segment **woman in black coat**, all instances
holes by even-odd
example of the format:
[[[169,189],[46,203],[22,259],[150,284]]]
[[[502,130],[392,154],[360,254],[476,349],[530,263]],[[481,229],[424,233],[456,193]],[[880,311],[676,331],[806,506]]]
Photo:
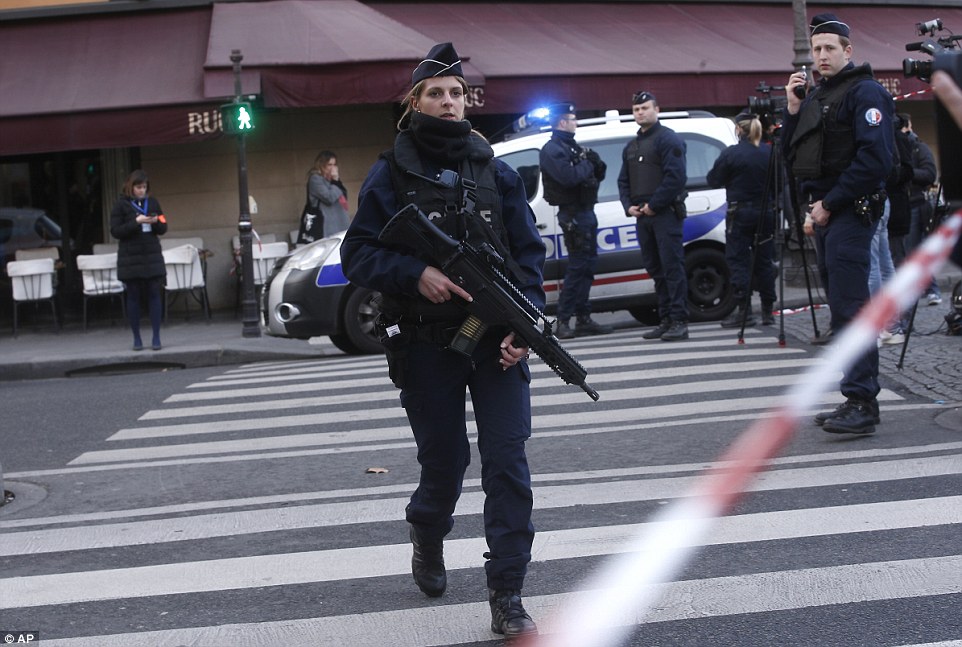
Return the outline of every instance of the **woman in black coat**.
[[[111,235],[119,241],[118,256],[118,279],[125,284],[127,296],[127,313],[134,339],[133,350],[138,351],[144,349],[140,334],[140,311],[141,295],[146,294],[152,329],[152,350],[161,350],[161,344],[159,332],[162,315],[161,288],[165,284],[166,270],[159,237],[167,232],[167,223],[158,201],[149,195],[149,179],[144,171],[135,169],[126,180],[122,194],[112,209],[110,225]]]

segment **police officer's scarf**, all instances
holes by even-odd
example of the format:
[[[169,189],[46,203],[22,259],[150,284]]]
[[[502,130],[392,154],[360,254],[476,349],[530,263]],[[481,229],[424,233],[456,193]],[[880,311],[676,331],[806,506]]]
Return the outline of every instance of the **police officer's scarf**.
[[[435,160],[443,162],[460,162],[469,157],[476,160],[490,159],[493,155],[493,149],[479,136],[473,135],[472,126],[468,120],[452,121],[429,116],[419,112],[411,114],[409,129],[420,152]]]

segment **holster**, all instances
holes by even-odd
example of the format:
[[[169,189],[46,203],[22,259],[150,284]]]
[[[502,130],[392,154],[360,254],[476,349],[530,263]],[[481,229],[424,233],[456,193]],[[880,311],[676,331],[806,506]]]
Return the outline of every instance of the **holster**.
[[[880,191],[864,196],[855,201],[855,212],[860,221],[866,226],[870,226],[882,218],[884,211],[884,207],[887,197],[885,191]]]
[[[404,388],[404,376],[410,344],[413,338],[410,328],[402,325],[400,318],[387,315],[382,312],[375,319],[374,325],[380,342],[385,351],[389,376],[396,388]]]
[[[559,222],[563,235],[566,247],[569,253],[576,253],[590,250],[590,246],[593,242],[588,234],[577,227],[575,222],[573,220],[566,222]]]
[[[683,194],[672,204],[672,208],[676,216],[680,220],[684,220],[687,216],[687,210],[685,202],[685,198],[687,197],[687,192],[683,192]]]

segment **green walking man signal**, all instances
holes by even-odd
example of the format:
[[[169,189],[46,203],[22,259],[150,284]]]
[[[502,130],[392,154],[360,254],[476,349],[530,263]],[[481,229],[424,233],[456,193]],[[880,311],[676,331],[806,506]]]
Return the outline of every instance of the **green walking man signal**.
[[[231,135],[244,134],[253,130],[254,126],[250,103],[246,102],[236,102],[222,105],[220,109],[222,129],[225,134]]]

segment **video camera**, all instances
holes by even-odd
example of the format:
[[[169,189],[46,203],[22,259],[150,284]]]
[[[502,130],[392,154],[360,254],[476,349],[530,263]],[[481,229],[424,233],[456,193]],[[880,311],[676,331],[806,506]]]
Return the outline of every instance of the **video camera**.
[[[917,35],[934,37],[921,41],[906,44],[906,51],[920,51],[931,56],[931,60],[918,60],[907,58],[903,60],[903,72],[906,77],[913,77],[925,82],[929,82],[934,71],[940,70],[949,74],[958,85],[962,86],[962,51],[959,44],[962,35],[936,36],[936,32],[946,31],[940,18],[916,24]],[[962,156],[962,133],[940,102],[936,101],[936,124],[941,168],[946,170],[941,179],[943,194],[950,207],[962,206]]]
[[[946,36],[935,37],[937,32],[943,31],[943,22],[939,19],[935,19],[922,23],[916,23],[917,34],[921,36],[933,36],[921,41],[905,44],[906,51],[920,51],[933,57],[950,50],[958,48],[962,35],[950,34]],[[903,73],[908,78],[913,77],[925,82],[929,82],[932,74],[934,60],[918,60],[906,57],[903,61]]]
[[[779,123],[787,103],[787,98],[782,95],[771,96],[773,91],[784,91],[785,86],[771,86],[762,81],[756,88],[756,92],[760,93],[762,97],[749,96],[747,100],[748,112],[760,118],[763,128],[767,131],[771,126]]]

